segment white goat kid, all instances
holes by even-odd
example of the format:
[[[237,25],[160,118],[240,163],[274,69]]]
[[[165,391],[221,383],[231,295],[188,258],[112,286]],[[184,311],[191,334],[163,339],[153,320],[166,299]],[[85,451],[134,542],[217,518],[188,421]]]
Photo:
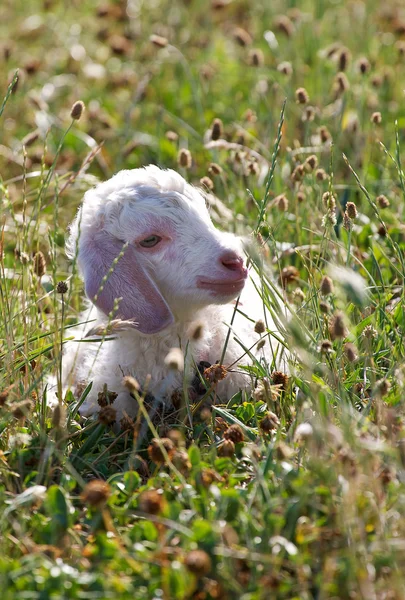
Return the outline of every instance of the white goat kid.
[[[220,359],[235,306],[234,300],[241,292],[240,309],[255,321],[263,317],[263,304],[248,276],[241,240],[234,235],[217,230],[211,221],[203,196],[177,173],[151,165],[146,168],[122,171],[85,194],[84,201],[72,226],[68,243],[68,253],[72,258],[77,252],[79,266],[84,279],[86,293],[93,306],[90,316],[94,321],[78,328],[75,333],[79,339],[104,326],[113,318],[124,321],[113,334],[114,339],[84,343],[68,342],[64,357],[64,388],[93,381],[92,389],[80,412],[88,415],[98,410],[97,399],[104,386],[118,394],[115,404],[119,419],[124,412],[133,415],[137,409],[136,402],[123,385],[123,376],[132,375],[153,395],[170,401],[171,392],[183,385],[183,373],[170,369],[165,358],[172,347],[187,349],[187,362],[191,369],[202,360],[213,364]],[[217,395],[227,399],[241,388],[251,385],[250,375],[237,369],[238,358],[244,353],[234,334],[248,347],[260,338],[254,331],[254,324],[241,314],[236,314],[223,365],[233,364],[232,370],[217,386]],[[190,331],[194,322],[202,322],[202,335],[195,341],[190,340]],[[250,363],[246,355],[240,363]]]

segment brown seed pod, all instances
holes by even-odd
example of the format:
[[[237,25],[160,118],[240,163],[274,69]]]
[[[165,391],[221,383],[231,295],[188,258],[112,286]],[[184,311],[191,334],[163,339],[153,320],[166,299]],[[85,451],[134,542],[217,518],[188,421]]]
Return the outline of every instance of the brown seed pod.
[[[218,448],[218,455],[224,457],[231,457],[234,455],[235,451],[235,445],[233,441],[229,439],[225,439],[222,443]]]
[[[151,460],[156,464],[161,465],[166,463],[166,457],[162,450],[162,446],[167,454],[169,459],[171,460],[174,454],[175,450],[175,446],[171,439],[167,438],[153,438],[148,448],[148,454]]]
[[[117,412],[115,408],[114,407],[110,405],[106,405],[101,408],[98,414],[98,419],[101,424],[108,425],[115,423],[116,419]]]
[[[91,506],[93,508],[99,508],[105,505],[111,493],[111,489],[108,483],[102,480],[96,479],[86,484],[81,494],[81,498],[84,504]]]
[[[189,169],[192,165],[192,157],[191,152],[187,149],[183,148],[179,150],[177,158],[178,165],[181,167]]]
[[[232,424],[224,433],[224,438],[228,440],[230,440],[235,443],[239,443],[243,442],[244,438],[244,436],[242,428],[237,424]]]
[[[271,375],[272,385],[277,385],[281,388],[280,389],[284,391],[287,390],[289,379],[288,375],[281,371],[274,371]]]
[[[262,431],[267,434],[278,428],[280,424],[280,422],[276,414],[271,411],[268,411],[265,415],[260,422],[259,426]]]
[[[211,560],[209,556],[205,551],[197,549],[191,551],[186,555],[184,563],[187,569],[197,577],[200,578],[206,576],[211,570],[212,564]]]
[[[152,489],[142,492],[139,497],[138,502],[139,508],[142,512],[153,515],[157,515],[162,511],[163,507],[163,494],[158,491],[159,490]]]
[[[224,379],[227,375],[227,369],[222,365],[218,364],[214,364],[206,368],[203,373],[204,377],[209,383],[214,384]]]
[[[70,115],[73,120],[80,120],[81,117],[85,109],[85,105],[84,102],[80,101],[76,101],[73,105],[71,109]]]

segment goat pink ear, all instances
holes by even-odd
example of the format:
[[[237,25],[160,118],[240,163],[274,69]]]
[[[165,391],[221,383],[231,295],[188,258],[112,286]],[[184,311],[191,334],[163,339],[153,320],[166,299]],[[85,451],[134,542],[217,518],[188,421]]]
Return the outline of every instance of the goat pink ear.
[[[135,248],[129,244],[124,250],[124,243],[104,231],[98,231],[80,244],[79,259],[84,278],[86,294],[91,301],[103,312],[108,315],[113,310],[115,301],[119,298],[118,309],[112,317],[127,320],[133,320],[137,329],[141,332],[147,334],[158,333],[174,321],[172,312],[155,284],[139,263]],[[122,251],[123,253],[109,274],[113,262]],[[107,281],[102,280],[107,274]]]

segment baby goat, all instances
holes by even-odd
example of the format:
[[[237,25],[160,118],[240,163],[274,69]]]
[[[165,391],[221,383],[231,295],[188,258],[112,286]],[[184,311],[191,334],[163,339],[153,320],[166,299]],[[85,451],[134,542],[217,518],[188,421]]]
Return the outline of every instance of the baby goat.
[[[174,390],[183,386],[183,376],[191,377],[200,361],[213,364],[220,360],[233,315],[234,317],[223,363],[233,367],[215,389],[219,398],[228,399],[241,388],[251,385],[251,376],[237,368],[239,359],[242,365],[253,362],[236,340],[249,347],[260,339],[254,331],[254,322],[263,317],[263,302],[248,276],[241,240],[234,235],[217,230],[212,223],[203,195],[175,172],[150,165],[145,168],[122,171],[85,194],[84,201],[71,227],[67,248],[71,258],[77,254],[87,296],[92,304],[91,312],[84,317],[93,322],[75,331],[77,338],[93,335],[114,319],[112,338],[85,343],[67,342],[64,358],[64,387],[81,385],[93,381],[92,389],[81,411],[86,415],[98,410],[97,397],[104,387],[119,394],[114,403],[120,417],[125,412],[133,415],[137,407],[135,401],[123,384],[124,375],[132,375],[151,394],[168,402]],[[166,358],[171,348],[181,348],[186,355],[186,373],[173,369]],[[277,349],[268,340],[263,350],[252,349],[252,354],[260,358],[266,353],[270,363]],[[200,335],[191,335],[197,322],[202,324]],[[235,311],[235,300],[240,294],[239,311]],[[269,316],[267,322],[270,329],[276,328]]]

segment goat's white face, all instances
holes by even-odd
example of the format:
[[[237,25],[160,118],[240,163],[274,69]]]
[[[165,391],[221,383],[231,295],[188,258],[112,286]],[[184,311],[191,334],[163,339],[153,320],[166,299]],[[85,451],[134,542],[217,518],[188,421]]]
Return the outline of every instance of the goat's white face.
[[[207,211],[203,197],[175,173],[175,185],[183,185],[182,191],[149,186],[145,183],[114,190],[97,212],[93,199],[91,219],[86,217],[86,199],[83,208],[83,225],[79,242],[79,261],[83,272],[87,295],[107,315],[117,308],[116,299],[121,298],[116,314],[125,320],[134,319],[138,324],[139,330],[144,333],[155,333],[167,327],[176,318],[181,318],[208,304],[228,302],[237,296],[243,288],[247,277],[240,240],[231,234],[220,232],[214,226]],[[159,175],[173,172],[159,171]]]

